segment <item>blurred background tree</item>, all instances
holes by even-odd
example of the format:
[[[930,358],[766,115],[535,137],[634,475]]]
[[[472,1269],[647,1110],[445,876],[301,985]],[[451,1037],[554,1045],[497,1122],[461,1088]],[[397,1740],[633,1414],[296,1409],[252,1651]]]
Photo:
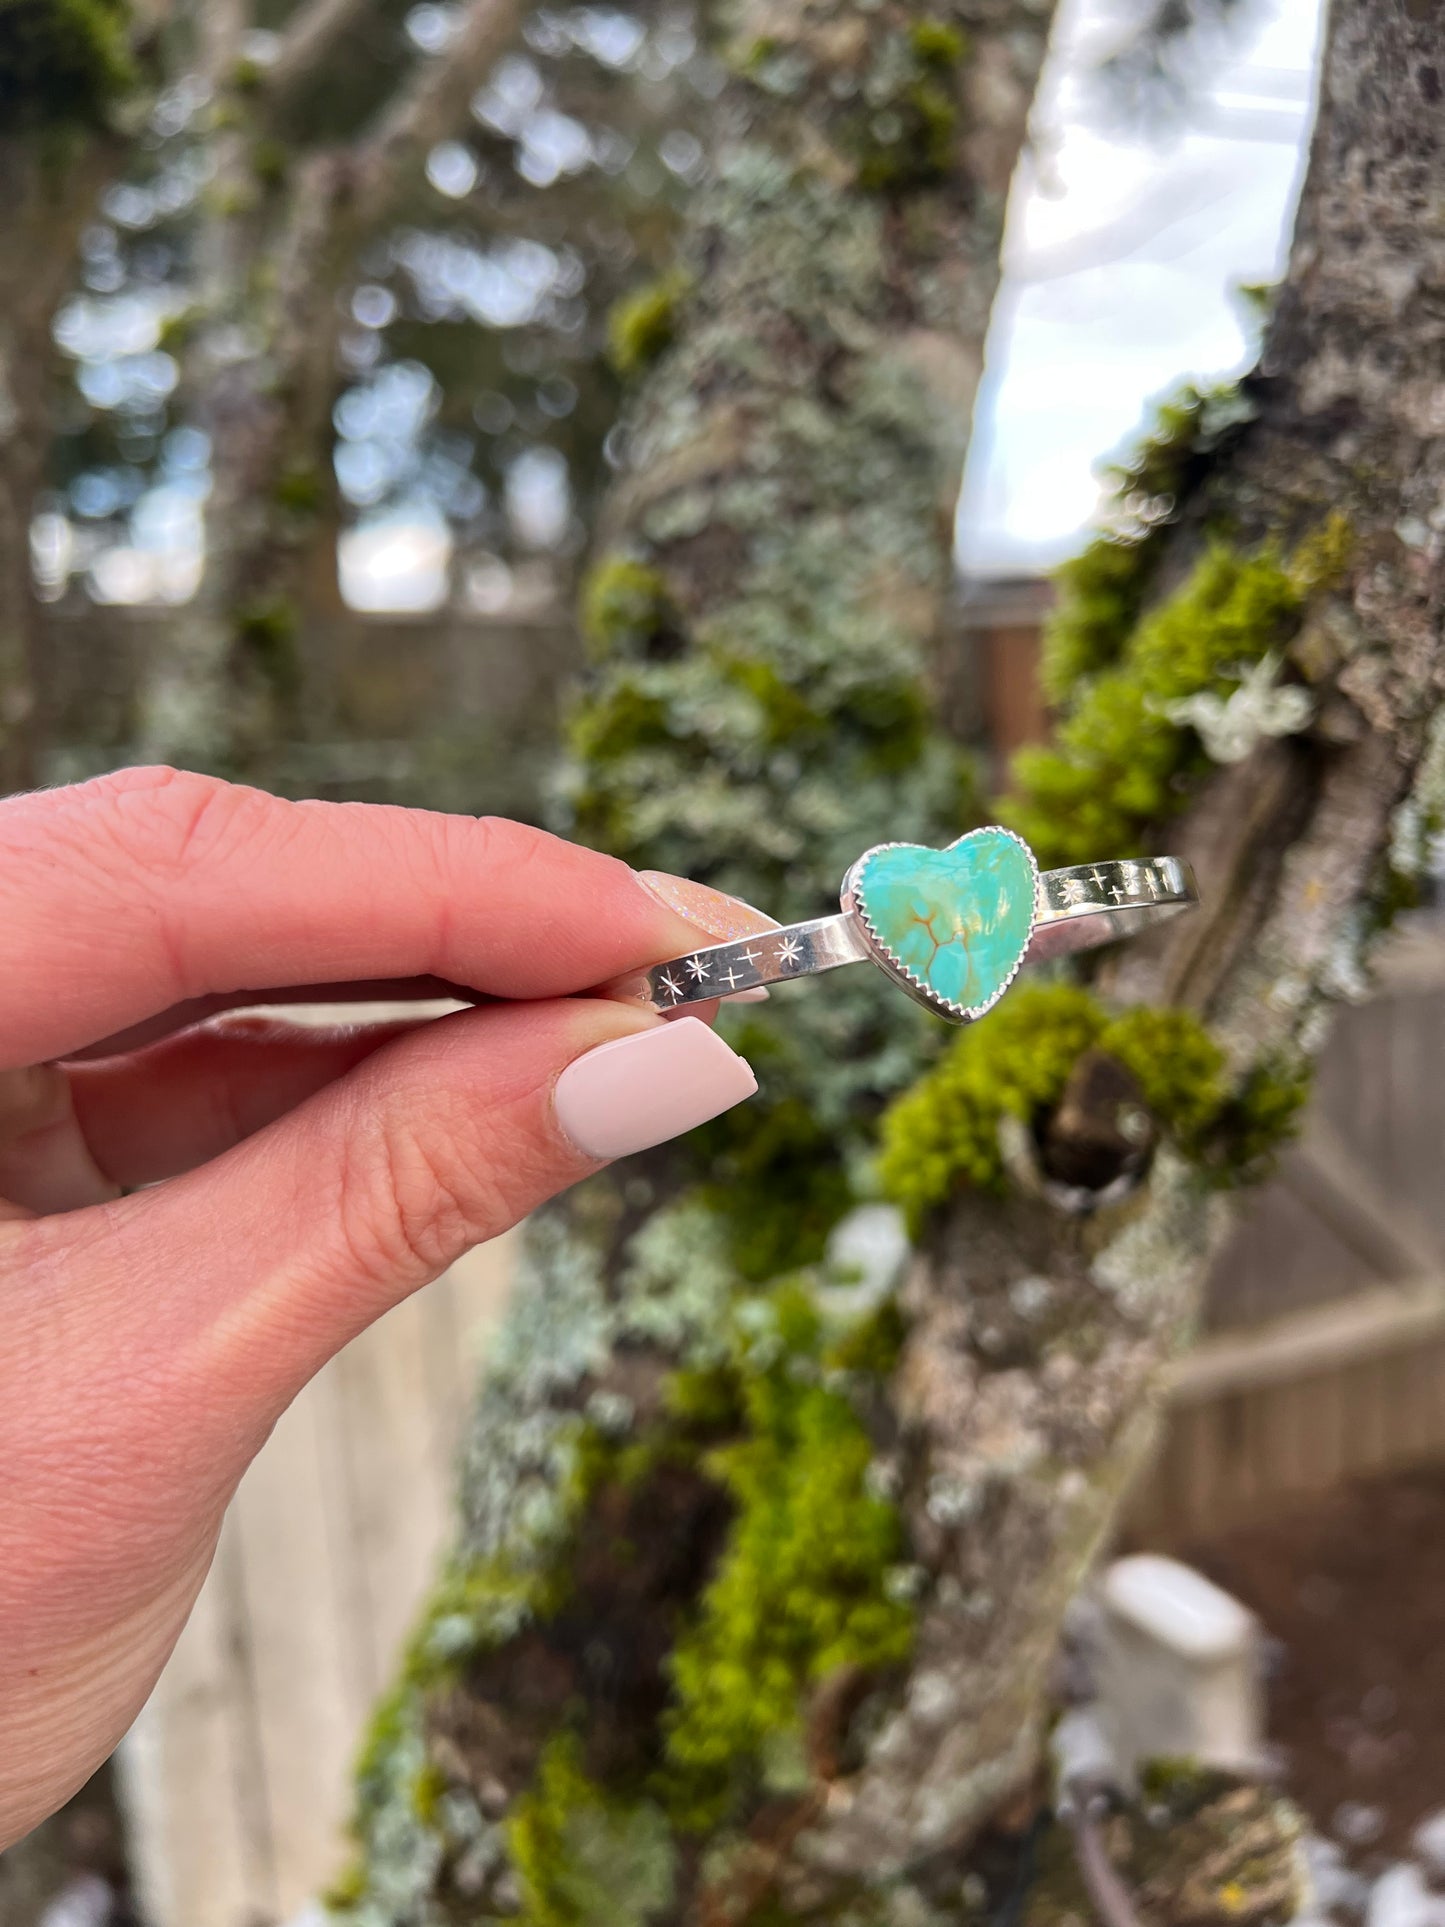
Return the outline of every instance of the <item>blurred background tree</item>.
[[[6,194],[3,464],[5,775],[11,787],[38,774],[45,749],[36,594],[167,605],[121,725],[122,750],[277,781],[277,744],[303,738],[324,701],[306,639],[338,606],[338,536],[364,576],[399,523],[413,569],[429,528],[462,604],[564,603],[602,476],[615,406],[614,359],[626,363],[647,326],[645,288],[666,253],[677,200],[701,166],[691,119],[720,79],[686,6],[626,11],[326,4],[277,11],[218,6],[143,15],[10,0],[0,17],[0,66],[23,101],[0,140]],[[622,293],[642,286],[643,306],[615,344],[607,320]]]

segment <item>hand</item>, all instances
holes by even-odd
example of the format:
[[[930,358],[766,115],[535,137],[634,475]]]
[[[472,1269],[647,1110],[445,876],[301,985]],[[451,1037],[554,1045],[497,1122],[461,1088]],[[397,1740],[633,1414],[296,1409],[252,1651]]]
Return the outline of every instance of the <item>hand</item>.
[[[107,1756],[149,1693],[205,1577],[228,1499],[280,1413],[319,1367],[367,1324],[458,1258],[609,1158],[664,1140],[741,1100],[756,1087],[747,1066],[705,1025],[578,994],[620,973],[770,921],[697,885],[651,876],[517,824],[371,806],[288,802],[193,775],[149,768],[0,803],[0,1847],[55,1809]],[[238,1005],[335,998],[343,985],[352,997],[451,993],[494,1001],[430,1022],[323,1031],[213,1013]]]

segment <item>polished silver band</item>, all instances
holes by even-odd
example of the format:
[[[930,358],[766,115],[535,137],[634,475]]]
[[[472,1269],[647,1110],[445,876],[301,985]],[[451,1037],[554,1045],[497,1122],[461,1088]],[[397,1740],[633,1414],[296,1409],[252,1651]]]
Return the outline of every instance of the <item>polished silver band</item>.
[[[782,927],[753,936],[703,948],[618,979],[606,987],[608,993],[664,1012],[865,960],[875,961],[856,910]],[[1135,933],[1198,902],[1198,892],[1190,865],[1173,856],[1076,866],[1040,873],[1031,941],[1023,961],[1029,963],[1094,947]]]

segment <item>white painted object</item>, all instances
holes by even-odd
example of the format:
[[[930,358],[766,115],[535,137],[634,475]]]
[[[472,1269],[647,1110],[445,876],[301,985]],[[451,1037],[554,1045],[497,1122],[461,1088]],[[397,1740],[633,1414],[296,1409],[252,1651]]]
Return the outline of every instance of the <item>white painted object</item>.
[[[1307,1917],[1311,1922],[1317,1913],[1320,1920],[1330,1922],[1362,1920],[1368,1902],[1371,1884],[1350,1868],[1343,1850],[1337,1842],[1319,1834],[1306,1834],[1300,1843],[1306,1871],[1313,1912]],[[1307,1920],[1291,1922],[1291,1927],[1307,1927]]]
[[[107,1882],[93,1873],[75,1878],[53,1899],[46,1905],[39,1918],[38,1927],[104,1927],[112,1919],[115,1898]]]
[[[1121,1775],[1131,1782],[1141,1762],[1157,1758],[1185,1758],[1232,1771],[1257,1772],[1264,1756],[1260,1629],[1253,1616],[1235,1599],[1191,1568],[1160,1555],[1136,1555],[1115,1562],[1105,1573],[1099,1594],[1103,1612],[1098,1659],[1099,1693]]]
[[[1412,1856],[1421,1868],[1428,1886],[1436,1893],[1445,1892],[1445,1809],[1434,1811],[1420,1822],[1413,1832],[1411,1843]]]
[[[1366,1917],[1366,1927],[1445,1927],[1445,1896],[1431,1892],[1420,1868],[1412,1862],[1402,1862],[1389,1869],[1373,1887]]]

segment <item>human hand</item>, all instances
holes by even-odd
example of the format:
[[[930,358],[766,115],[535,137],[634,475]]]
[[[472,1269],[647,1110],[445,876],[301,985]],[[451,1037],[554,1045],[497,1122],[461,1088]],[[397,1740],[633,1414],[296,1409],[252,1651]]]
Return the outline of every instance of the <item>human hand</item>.
[[[747,1065],[695,1016],[672,1021],[583,992],[615,975],[771,921],[714,892],[654,876],[516,824],[361,805],[293,803],[170,769],[142,769],[0,803],[0,1847],[55,1809],[109,1753],[149,1693],[206,1575],[227,1501],[279,1414],[318,1368],[366,1325],[455,1260],[609,1158],[665,1140],[738,1102],[757,1088]],[[502,999],[433,1022],[319,1030],[215,1013],[241,1005],[338,996],[455,994]]]

